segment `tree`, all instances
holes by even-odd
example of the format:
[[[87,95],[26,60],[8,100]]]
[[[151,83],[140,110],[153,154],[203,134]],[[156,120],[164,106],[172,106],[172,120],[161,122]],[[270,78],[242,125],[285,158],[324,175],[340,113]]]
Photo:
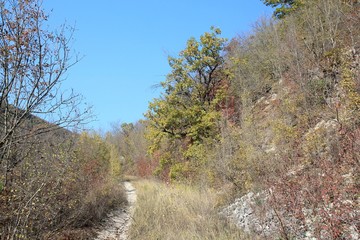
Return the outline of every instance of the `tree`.
[[[41,0],[0,0],[0,129],[0,165],[8,172],[21,161],[15,154],[17,146],[31,137],[63,127],[72,127],[81,122],[86,118],[89,109],[79,110],[82,105],[82,97],[74,93],[60,90],[61,84],[64,80],[64,73],[79,60],[72,59],[69,48],[73,30],[65,25],[55,31],[48,30],[44,25],[48,18],[41,6]],[[45,122],[33,116],[40,116]]]
[[[145,137],[146,125],[147,125],[146,121],[141,120],[135,123],[114,123],[111,131],[107,133],[106,140],[108,144],[112,146],[114,151],[117,155],[117,160],[121,165],[121,172],[127,174],[132,175],[136,174],[142,177],[147,175],[151,175],[153,167],[151,159],[147,156],[147,151],[149,143]]]
[[[162,139],[167,139],[173,150],[167,149],[166,152],[171,152],[179,158],[179,154],[187,158],[198,154],[192,146],[197,146],[196,151],[200,149],[199,144],[203,143],[204,139],[211,138],[215,138],[217,131],[216,123],[221,113],[217,109],[221,96],[224,80],[222,69],[224,62],[222,53],[226,39],[219,37],[221,33],[220,29],[216,28],[211,28],[212,32],[203,34],[198,41],[193,38],[188,40],[186,48],[180,52],[179,57],[169,57],[169,64],[172,69],[165,82],[160,83],[164,90],[164,92],[160,98],[154,100],[149,106],[149,111],[145,114],[149,121],[149,135],[154,144],[150,148],[151,151],[160,148]]]
[[[291,12],[292,12],[304,4],[304,0],[262,0],[267,6],[276,7],[274,14],[275,17],[280,19]]]
[[[171,73],[167,76],[167,80],[161,83],[165,91],[161,98],[157,99],[150,103],[149,110],[146,116],[151,121],[151,125],[160,132],[176,138],[190,137],[193,140],[198,140],[207,135],[207,129],[210,128],[211,123],[205,123],[206,116],[209,117],[210,110],[213,106],[218,93],[221,88],[222,76],[219,71],[224,62],[223,56],[221,54],[226,40],[217,36],[222,32],[217,28],[212,28],[212,32],[202,35],[199,42],[192,38],[188,40],[186,49],[181,51],[178,58],[173,57],[169,57],[169,64],[172,69]]]

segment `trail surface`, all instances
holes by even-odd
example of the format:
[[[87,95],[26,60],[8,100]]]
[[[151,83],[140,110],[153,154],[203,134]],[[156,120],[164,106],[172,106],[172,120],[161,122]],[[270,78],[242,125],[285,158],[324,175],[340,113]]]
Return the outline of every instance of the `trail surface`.
[[[104,226],[103,230],[99,231],[96,240],[126,240],[128,237],[128,231],[131,224],[132,215],[134,211],[134,207],[136,200],[136,192],[134,186],[130,182],[126,181],[124,184],[128,202],[128,206],[124,209],[116,210],[109,214]]]

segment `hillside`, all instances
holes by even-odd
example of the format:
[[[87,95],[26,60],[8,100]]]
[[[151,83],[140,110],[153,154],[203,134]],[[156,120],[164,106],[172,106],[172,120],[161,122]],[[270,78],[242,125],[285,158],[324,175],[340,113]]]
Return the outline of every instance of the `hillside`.
[[[62,90],[63,74],[79,60],[71,60],[69,44],[74,30],[66,27],[52,31],[43,26],[48,16],[39,5],[39,0],[0,0],[0,16],[3,23],[0,31],[0,240],[27,239],[105,239],[113,237],[136,239],[360,239],[360,3],[356,0],[262,0],[263,3],[274,8],[274,16],[260,18],[249,33],[225,40],[219,27],[212,27],[200,37],[190,37],[182,51],[168,57],[170,71],[159,85],[161,94],[150,102],[143,119],[135,123],[114,124],[112,130],[105,133],[93,131],[72,132],[66,129],[88,122],[89,112],[80,95]],[[134,190],[128,182],[122,184],[125,178],[131,178],[137,194],[136,203]]]
[[[144,176],[154,175],[168,183],[182,183],[216,189],[222,194],[238,197],[251,195],[260,196],[247,202],[254,209],[246,210],[257,215],[257,227],[250,223],[246,228],[248,232],[261,236],[286,239],[312,237],[319,239],[356,239],[359,234],[359,215],[360,109],[360,10],[358,1],[318,0],[314,1],[293,1],[282,4],[275,1],[263,1],[276,8],[276,18],[263,18],[258,21],[250,34],[234,38],[228,41],[221,37],[221,30],[215,27],[198,38],[190,38],[185,49],[176,56],[169,56],[170,72],[162,83],[163,94],[149,104],[146,120],[136,125],[126,125],[113,139],[122,150],[128,149],[128,153],[123,153],[126,171]],[[146,148],[151,155],[129,153],[129,152],[143,153]],[[271,228],[266,226],[270,214]],[[244,215],[233,221],[243,221]]]
[[[75,133],[30,114],[22,122],[14,136],[21,136],[15,143],[1,150],[11,150],[2,159],[0,182],[0,231],[1,239],[62,239],[66,236],[77,239],[84,239],[95,236],[99,223],[109,211],[116,207],[123,206],[126,202],[125,193],[119,182],[119,176],[116,170],[118,164],[114,163],[114,157],[111,151],[111,146],[97,135],[88,133]],[[4,115],[0,114],[1,121]]]

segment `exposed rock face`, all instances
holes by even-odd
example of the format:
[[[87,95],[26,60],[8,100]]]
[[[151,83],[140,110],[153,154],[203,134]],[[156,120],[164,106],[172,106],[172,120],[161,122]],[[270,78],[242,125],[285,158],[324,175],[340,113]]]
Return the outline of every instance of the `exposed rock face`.
[[[279,222],[273,210],[269,209],[264,209],[263,201],[267,198],[267,194],[261,193],[255,194],[251,192],[242,197],[238,198],[230,205],[221,211],[221,215],[225,216],[229,219],[241,229],[248,233],[253,233],[267,237],[267,238],[271,236],[275,238],[280,236],[278,230],[280,226]],[[260,209],[265,211],[259,211]]]
[[[291,191],[286,191],[287,184],[282,186],[284,195],[280,196],[276,193],[276,185],[273,189],[274,195],[270,189],[255,194],[251,192],[237,199],[230,205],[222,210],[221,214],[229,219],[246,233],[254,233],[266,239],[273,239],[286,238],[284,232],[292,239],[329,239],[331,228],[327,225],[334,224],[329,222],[332,218],[336,219],[343,219],[339,228],[344,239],[360,239],[358,217],[360,213],[359,206],[360,198],[347,195],[352,189],[357,179],[356,166],[339,165],[339,159],[345,161],[344,157],[341,158],[340,132],[340,123],[335,119],[325,120],[323,119],[304,133],[298,146],[302,151],[302,160],[287,169],[285,181],[291,180],[297,183],[299,187],[290,197],[286,195]],[[333,186],[340,188],[337,197],[332,200],[323,200],[327,195],[316,191],[316,186],[323,190],[330,190],[328,196],[332,196],[331,190]],[[268,153],[276,154],[280,149],[272,145],[264,138],[263,150]],[[323,198],[309,200],[306,194],[310,188],[313,194]],[[292,199],[297,205],[281,206],[286,204]],[[331,169],[332,166],[343,166],[343,169]],[[355,136],[353,146],[359,146]],[[272,206],[269,202],[277,202],[276,206]],[[258,104],[265,102],[264,97]],[[334,178],[324,178],[329,175]],[[325,211],[328,215],[321,215]],[[330,179],[339,179],[334,182]],[[305,177],[310,176],[308,181]],[[321,186],[326,183],[326,187]],[[311,184],[315,185],[314,189]],[[330,170],[335,172],[325,171]]]
[[[251,192],[237,199],[230,205],[222,210],[220,214],[231,220],[234,224],[245,232],[255,234],[267,239],[283,239],[282,233],[284,229],[286,231],[296,232],[296,236],[289,236],[293,239],[310,240],[315,240],[314,233],[314,228],[313,209],[303,209],[303,213],[305,218],[304,222],[299,222],[294,218],[288,216],[285,220],[282,216],[286,215],[282,212],[278,215],[271,206],[268,205],[267,201],[269,197],[269,193],[262,192],[255,194],[252,192]],[[349,239],[354,240],[360,239],[359,233],[355,225],[348,226]],[[292,225],[295,229],[290,229]],[[281,215],[281,223],[279,220]],[[327,239],[325,237],[319,239]]]

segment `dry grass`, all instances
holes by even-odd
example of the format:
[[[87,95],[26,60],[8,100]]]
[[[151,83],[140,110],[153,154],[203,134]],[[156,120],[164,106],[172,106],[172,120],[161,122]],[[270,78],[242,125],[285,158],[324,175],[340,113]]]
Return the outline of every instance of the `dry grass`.
[[[130,182],[136,181],[140,178],[139,177],[132,175],[128,175],[126,174],[122,176],[122,180],[125,181],[132,181]]]
[[[135,183],[137,191],[137,203],[132,226],[130,230],[130,239],[162,239],[166,240],[197,239],[245,239],[245,235],[233,226],[231,226],[217,214],[215,193],[208,190],[196,190],[188,186],[178,185],[168,186],[164,184],[151,181],[142,180]]]

